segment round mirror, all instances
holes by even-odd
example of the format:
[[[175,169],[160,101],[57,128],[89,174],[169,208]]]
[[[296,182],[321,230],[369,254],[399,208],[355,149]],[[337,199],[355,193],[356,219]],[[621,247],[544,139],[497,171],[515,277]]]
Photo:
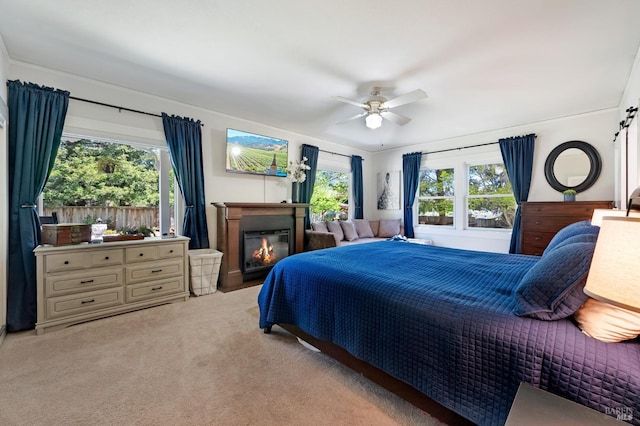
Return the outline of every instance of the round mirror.
[[[558,191],[562,192],[568,189],[572,189],[578,192],[582,192],[592,186],[598,178],[601,171],[601,159],[596,149],[591,145],[582,141],[570,141],[562,144],[555,148],[548,156],[545,163],[545,176],[551,187]]]

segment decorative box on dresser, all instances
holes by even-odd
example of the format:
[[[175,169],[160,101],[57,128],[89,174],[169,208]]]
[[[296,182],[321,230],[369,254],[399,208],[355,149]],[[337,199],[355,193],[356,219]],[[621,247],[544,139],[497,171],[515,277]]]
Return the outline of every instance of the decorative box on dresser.
[[[521,206],[521,254],[541,255],[555,234],[569,224],[590,219],[595,209],[611,209],[614,205],[613,201],[577,201],[573,202],[523,202]]]
[[[187,253],[189,238],[176,237],[171,239],[151,238],[141,240],[114,242],[99,244],[81,244],[61,246],[39,246],[35,249],[37,276],[37,317],[36,330],[38,334],[95,319],[189,298]]]

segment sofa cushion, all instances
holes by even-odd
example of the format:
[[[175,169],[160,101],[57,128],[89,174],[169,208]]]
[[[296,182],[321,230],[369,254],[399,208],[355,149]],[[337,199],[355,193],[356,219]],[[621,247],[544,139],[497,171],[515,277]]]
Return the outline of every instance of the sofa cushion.
[[[364,219],[354,219],[353,222],[355,225],[357,233],[359,238],[371,238],[375,236],[368,220]]]
[[[379,220],[369,220],[369,224],[373,233],[374,237],[376,237],[378,236],[379,228]]]
[[[339,222],[337,221],[328,221],[330,222],[326,222],[327,226],[329,232],[334,234],[336,238],[336,241],[340,241],[344,240],[344,234],[341,226]]]
[[[339,221],[340,225],[343,231],[345,241],[352,241],[358,239],[358,234],[354,223],[350,221]]]
[[[315,222],[311,224],[312,228],[314,231],[323,232],[329,232],[326,222]]]
[[[380,219],[379,230],[377,236],[382,238],[387,237],[392,237],[400,234],[400,219]]]

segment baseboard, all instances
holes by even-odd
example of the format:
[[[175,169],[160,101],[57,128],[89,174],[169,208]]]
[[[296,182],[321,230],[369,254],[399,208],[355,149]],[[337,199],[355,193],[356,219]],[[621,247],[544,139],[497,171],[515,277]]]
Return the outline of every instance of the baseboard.
[[[6,326],[4,325],[2,325],[0,329],[0,346],[1,346],[4,340],[6,333]]]

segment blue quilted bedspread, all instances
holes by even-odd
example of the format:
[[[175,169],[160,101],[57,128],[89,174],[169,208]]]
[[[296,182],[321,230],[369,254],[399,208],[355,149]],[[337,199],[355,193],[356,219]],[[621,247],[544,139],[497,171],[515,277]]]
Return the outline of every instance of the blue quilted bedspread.
[[[571,320],[545,321],[515,316],[512,312],[514,305],[513,288],[539,257],[461,250],[400,242],[384,241],[303,253],[288,257],[277,263],[266,279],[259,296],[261,329],[278,323],[295,325],[314,337],[336,344],[356,356],[409,384],[443,405],[478,424],[504,424],[520,382],[525,382],[603,412],[633,414],[633,422],[640,425],[640,344],[637,340],[620,343],[604,343],[584,335]]]

